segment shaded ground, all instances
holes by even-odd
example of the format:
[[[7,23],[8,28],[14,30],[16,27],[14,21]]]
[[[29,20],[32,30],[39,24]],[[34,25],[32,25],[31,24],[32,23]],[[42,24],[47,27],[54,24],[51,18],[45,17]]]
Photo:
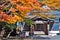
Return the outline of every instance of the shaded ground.
[[[10,38],[8,39],[4,39],[7,40],[60,40],[60,35],[52,37],[50,36],[45,35],[43,36],[37,36],[29,37],[22,39],[21,39],[17,37]],[[0,40],[2,40],[1,38]]]

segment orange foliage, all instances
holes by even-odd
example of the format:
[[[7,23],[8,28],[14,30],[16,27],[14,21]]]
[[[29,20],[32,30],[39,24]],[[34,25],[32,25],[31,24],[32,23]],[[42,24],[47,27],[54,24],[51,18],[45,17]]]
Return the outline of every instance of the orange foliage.
[[[23,21],[23,17],[22,19],[21,17],[16,15],[16,11],[18,10],[22,16],[23,15],[25,18],[27,16],[27,12],[31,12],[32,10],[45,11],[47,10],[41,7],[42,4],[39,3],[38,0],[9,0],[10,2],[11,3],[8,3],[12,5],[10,9],[8,10],[12,12],[13,15],[14,13],[14,16],[11,16],[6,14],[2,12],[0,12],[0,21],[4,21],[8,23],[15,23],[17,21]],[[56,7],[60,8],[60,6],[57,4],[60,4],[60,1],[54,0],[50,0],[48,1],[42,1],[42,3],[47,5],[47,6],[56,8]],[[1,9],[1,5],[0,7]],[[10,6],[11,5],[9,5],[9,6]],[[17,14],[18,14],[18,13],[17,12]]]
[[[60,0],[46,0],[48,1],[44,0],[42,3],[47,5],[48,6],[53,9],[59,9],[60,7]]]
[[[0,21],[2,21],[6,22],[10,24],[14,23],[18,21],[22,21],[24,20],[20,17],[16,15],[14,15],[14,17],[11,16],[4,13],[0,13]]]
[[[16,9],[11,7],[10,10],[12,12],[18,11]]]

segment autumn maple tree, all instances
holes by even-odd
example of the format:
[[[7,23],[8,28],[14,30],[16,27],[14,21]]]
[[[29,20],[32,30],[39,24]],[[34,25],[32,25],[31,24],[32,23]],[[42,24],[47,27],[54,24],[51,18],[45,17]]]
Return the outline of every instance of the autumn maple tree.
[[[55,9],[60,9],[60,0],[43,0],[42,3],[46,5],[52,9],[54,10]]]
[[[46,8],[48,9],[45,9],[41,6],[44,4],[51,8],[52,10],[54,8],[55,9],[59,9],[60,8],[59,3],[60,5],[59,1],[60,2],[59,0],[42,0],[41,2],[37,0],[1,0],[0,11],[0,21],[2,21],[6,22],[10,24],[13,24],[18,21],[23,22],[25,20],[26,22],[25,18],[26,19],[27,16],[28,18],[27,13],[32,11],[35,10],[40,12],[47,11],[45,10],[49,11],[50,9]],[[44,16],[40,14],[37,16],[48,18],[48,15],[44,14]],[[37,14],[38,14],[38,13],[37,12]],[[27,18],[27,20],[28,20],[28,19]]]

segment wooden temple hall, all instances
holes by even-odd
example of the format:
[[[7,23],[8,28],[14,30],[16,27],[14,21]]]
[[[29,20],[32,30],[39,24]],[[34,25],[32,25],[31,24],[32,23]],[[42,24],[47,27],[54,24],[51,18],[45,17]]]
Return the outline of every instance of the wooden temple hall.
[[[54,23],[54,21],[53,20],[49,20],[49,19],[36,18],[31,20],[33,20],[33,26],[34,26],[34,34],[40,34],[41,33],[41,31],[44,32],[44,34],[48,35],[48,31],[51,31],[52,28]],[[24,28],[26,32],[30,31],[31,29],[30,28],[31,26],[29,26],[27,24],[25,24],[25,28]],[[43,33],[42,34],[43,34]]]

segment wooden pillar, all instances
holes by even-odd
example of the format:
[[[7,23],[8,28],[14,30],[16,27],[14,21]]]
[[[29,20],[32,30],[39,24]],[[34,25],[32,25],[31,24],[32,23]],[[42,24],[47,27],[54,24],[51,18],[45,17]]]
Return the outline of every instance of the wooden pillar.
[[[31,25],[29,35],[32,36],[34,35],[34,27],[35,26]]]
[[[43,30],[44,28],[43,32],[44,31],[46,35],[48,35],[48,31],[47,27],[48,29],[47,23],[44,23],[43,26]]]
[[[52,27],[53,27],[54,21],[53,20],[49,22],[50,27],[49,31],[51,31]]]

